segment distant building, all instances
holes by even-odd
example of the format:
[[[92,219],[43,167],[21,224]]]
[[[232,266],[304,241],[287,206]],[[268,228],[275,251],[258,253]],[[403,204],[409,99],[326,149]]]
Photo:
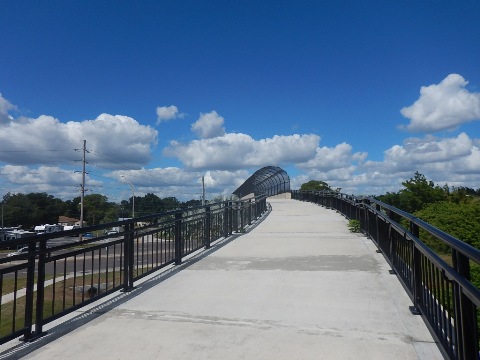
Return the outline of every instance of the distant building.
[[[58,224],[64,226],[80,226],[80,220],[75,218],[72,218],[64,216],[59,216],[58,220]]]

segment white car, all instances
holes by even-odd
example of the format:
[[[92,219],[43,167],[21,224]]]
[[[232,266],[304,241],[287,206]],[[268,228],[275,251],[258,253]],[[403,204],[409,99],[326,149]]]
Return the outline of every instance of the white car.
[[[19,255],[27,255],[28,253],[28,246],[24,247],[23,247],[14,252],[9,253],[8,252],[7,257],[11,257]],[[49,252],[47,252],[47,257],[50,257],[51,253]],[[37,246],[37,251],[39,250]],[[38,257],[38,256],[39,255],[35,256]]]
[[[28,247],[23,247],[14,252],[10,253],[7,254],[7,257],[10,257],[18,255],[27,254],[28,254]]]

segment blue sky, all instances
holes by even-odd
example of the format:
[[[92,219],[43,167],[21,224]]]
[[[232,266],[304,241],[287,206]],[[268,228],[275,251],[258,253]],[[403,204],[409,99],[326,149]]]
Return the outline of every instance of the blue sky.
[[[401,182],[412,177],[417,170],[436,183],[480,189],[480,2],[473,0],[443,1],[162,1],[20,1],[0,0],[0,196],[8,192],[44,192],[67,199],[79,195],[80,147],[87,140],[87,189],[116,201],[130,197],[130,190],[122,175],[135,185],[137,195],[153,192],[161,197],[200,198],[200,178],[205,175],[208,197],[231,194],[251,173],[266,165],[282,166],[290,175],[293,189],[310,179],[321,180],[352,194],[380,194],[401,189]]]

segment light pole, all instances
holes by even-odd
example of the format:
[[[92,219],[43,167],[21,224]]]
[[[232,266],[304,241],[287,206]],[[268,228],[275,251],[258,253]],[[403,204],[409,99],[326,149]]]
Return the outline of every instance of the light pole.
[[[135,216],[135,200],[134,185],[129,181],[122,175],[122,179],[123,177],[124,179],[131,188],[132,190],[132,218],[136,217]]]

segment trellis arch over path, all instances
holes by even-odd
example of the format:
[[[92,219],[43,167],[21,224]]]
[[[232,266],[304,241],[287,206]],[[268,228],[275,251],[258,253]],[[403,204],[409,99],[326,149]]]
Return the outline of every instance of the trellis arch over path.
[[[288,192],[290,192],[290,179],[286,171],[277,166],[267,166],[258,170],[251,176],[238,188],[232,193],[240,198],[243,198],[252,194],[255,196],[262,195],[272,196]]]

